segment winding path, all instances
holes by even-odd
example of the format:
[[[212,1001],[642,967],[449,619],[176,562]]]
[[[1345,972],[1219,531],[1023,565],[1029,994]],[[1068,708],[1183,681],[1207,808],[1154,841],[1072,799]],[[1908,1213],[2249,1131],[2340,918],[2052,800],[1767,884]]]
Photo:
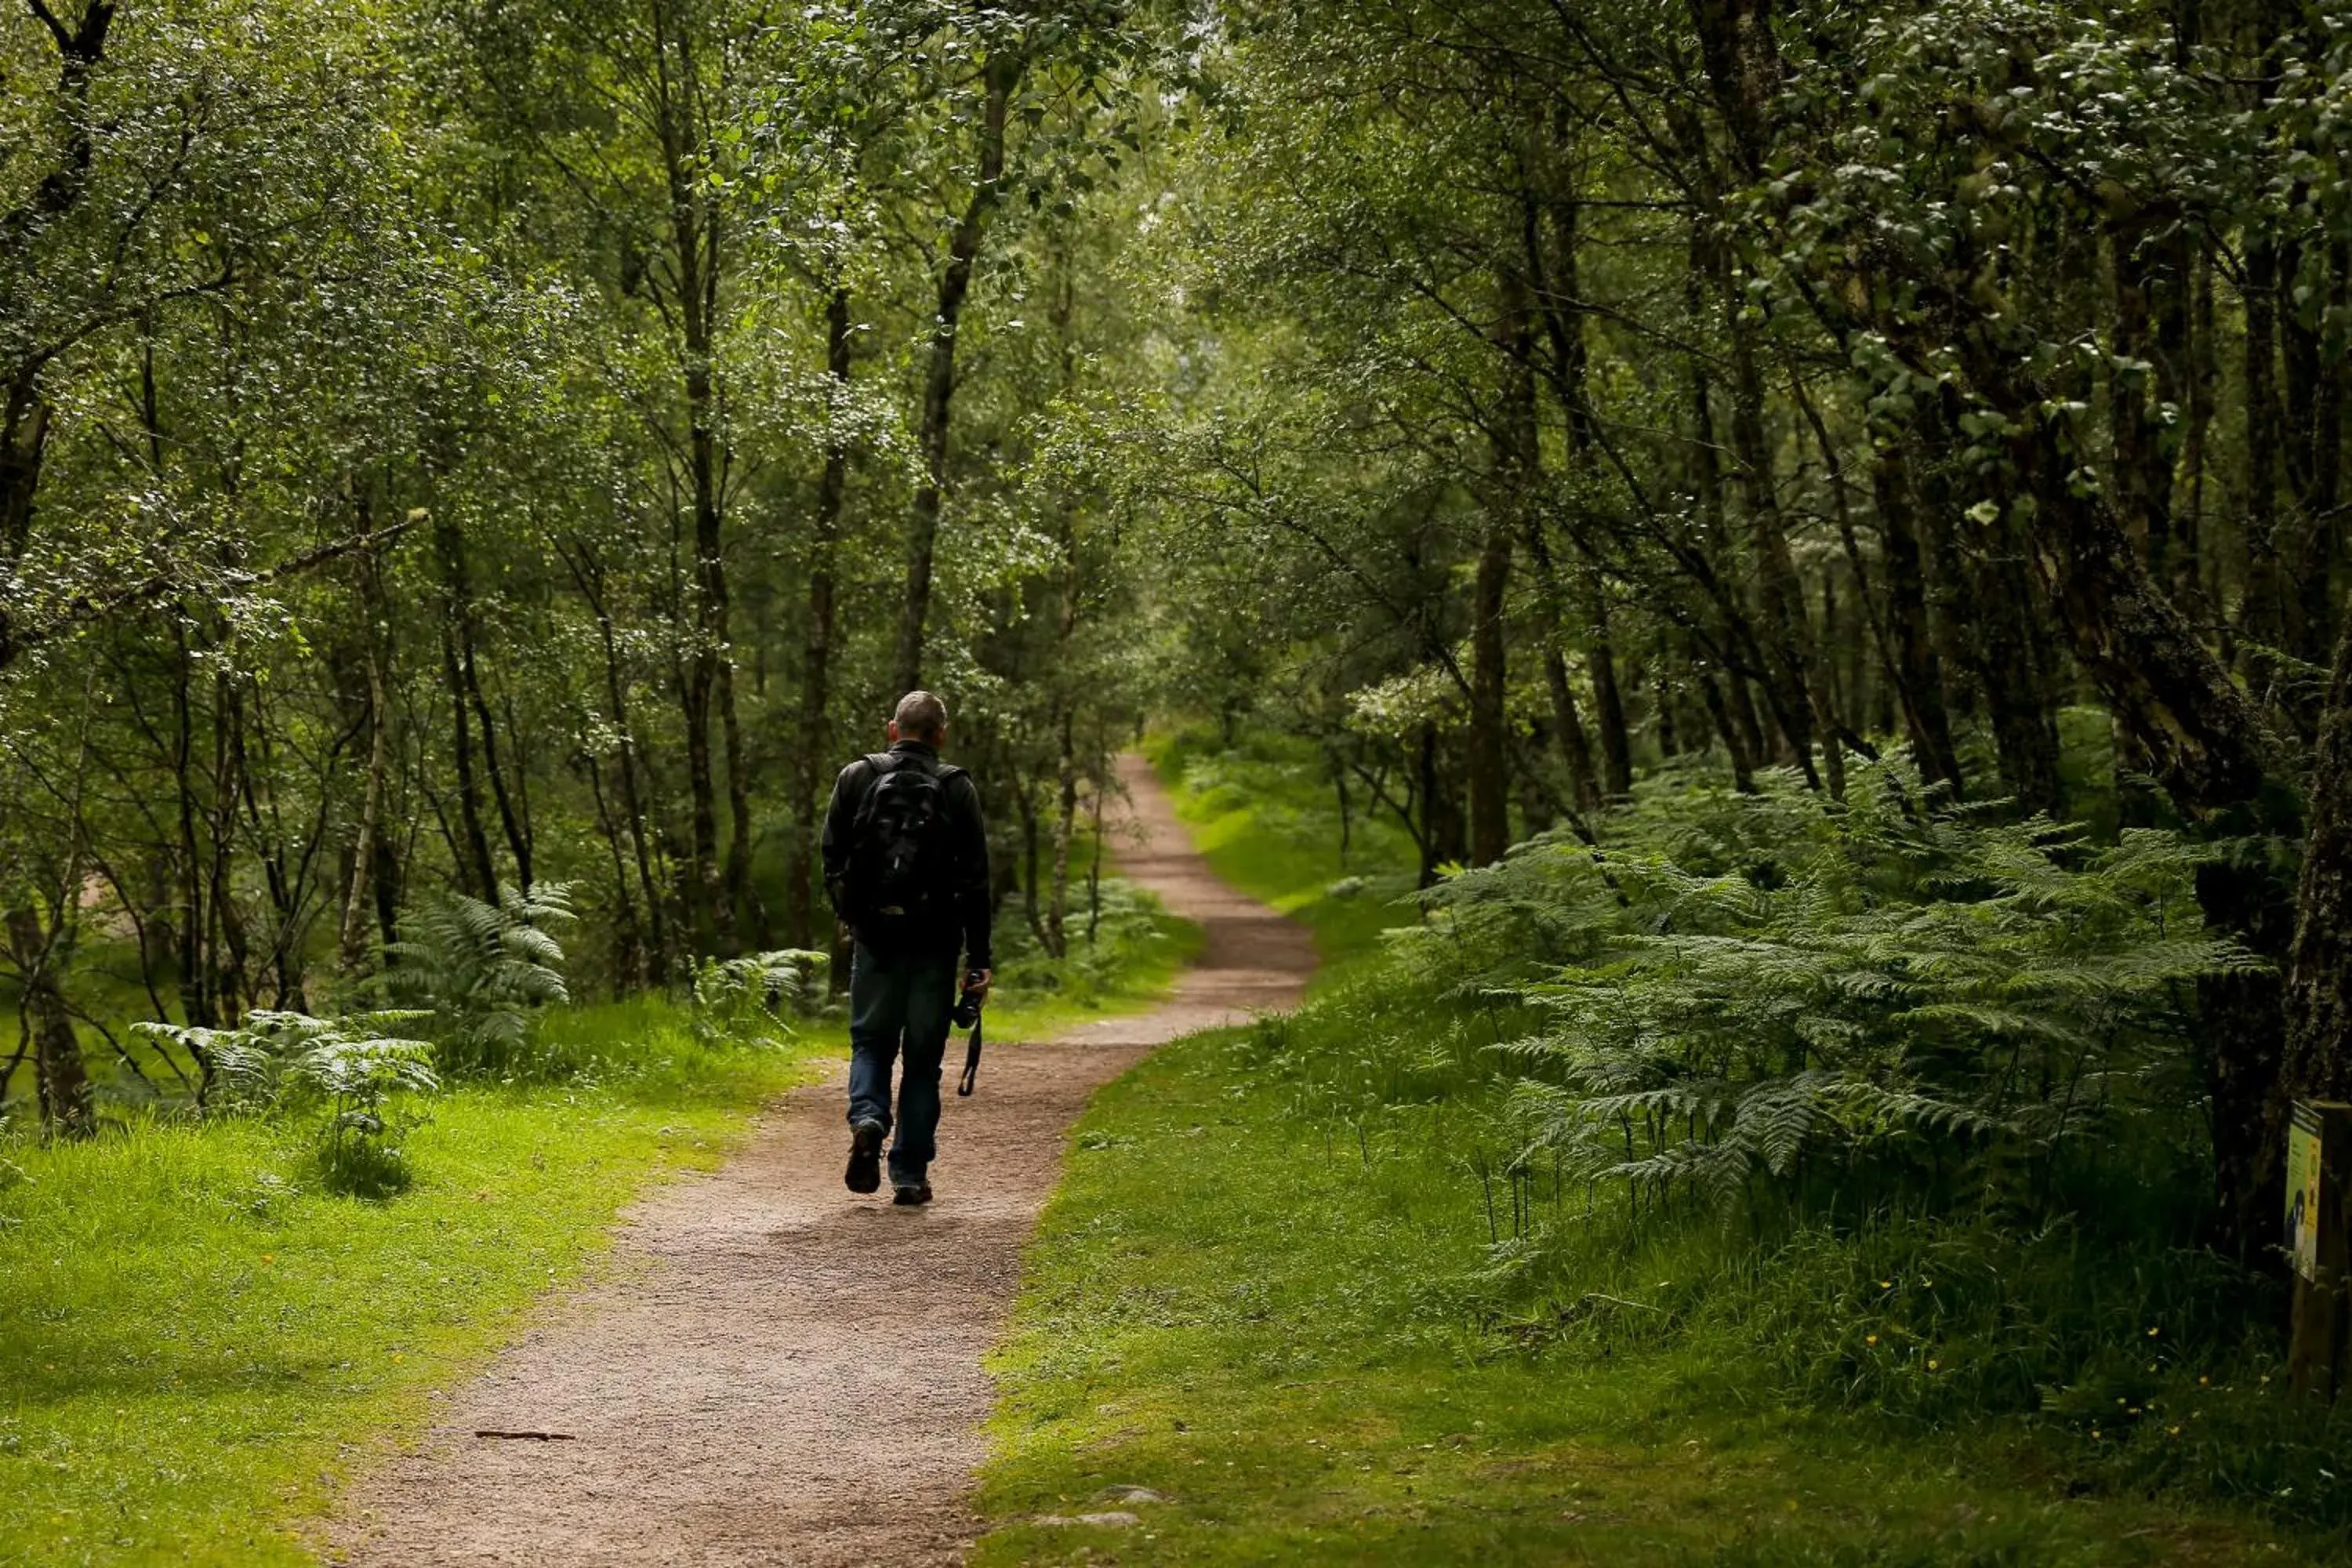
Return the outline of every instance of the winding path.
[[[1194,852],[1149,768],[1130,756],[1120,766],[1134,807],[1118,843],[1120,868],[1206,931],[1202,957],[1154,1011],[1091,1025],[1039,1046],[992,1042],[975,1098],[947,1100],[933,1206],[906,1211],[844,1191],[843,1069],[771,1110],[742,1152],[718,1173],[660,1188],[629,1212],[604,1279],[546,1306],[536,1327],[452,1399],[425,1442],[358,1485],[330,1528],[331,1559],[396,1568],[452,1564],[912,1565],[959,1562],[979,1528],[969,1501],[992,1392],[980,1360],[1002,1331],[1017,1283],[1020,1256],[1057,1174],[1070,1125],[1095,1089],[1168,1039],[1294,1002],[1315,957],[1306,931],[1221,883]],[[567,1433],[569,1441],[478,1438],[479,1430]]]

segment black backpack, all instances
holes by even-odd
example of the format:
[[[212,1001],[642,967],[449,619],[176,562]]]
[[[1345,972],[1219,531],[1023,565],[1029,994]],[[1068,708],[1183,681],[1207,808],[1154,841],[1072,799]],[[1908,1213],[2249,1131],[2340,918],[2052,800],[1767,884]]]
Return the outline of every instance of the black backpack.
[[[861,941],[878,951],[903,951],[940,933],[950,918],[948,882],[951,852],[945,788],[962,770],[947,766],[933,767],[904,753],[882,753],[866,758],[873,775],[853,820],[841,914]]]

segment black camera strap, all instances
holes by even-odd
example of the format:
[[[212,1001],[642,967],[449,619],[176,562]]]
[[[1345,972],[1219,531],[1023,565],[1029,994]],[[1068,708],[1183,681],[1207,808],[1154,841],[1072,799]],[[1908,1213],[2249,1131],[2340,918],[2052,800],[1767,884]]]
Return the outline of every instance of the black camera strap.
[[[965,1061],[957,1089],[958,1097],[970,1097],[974,1091],[977,1072],[982,1051],[982,1014],[976,1012],[970,1034]]]

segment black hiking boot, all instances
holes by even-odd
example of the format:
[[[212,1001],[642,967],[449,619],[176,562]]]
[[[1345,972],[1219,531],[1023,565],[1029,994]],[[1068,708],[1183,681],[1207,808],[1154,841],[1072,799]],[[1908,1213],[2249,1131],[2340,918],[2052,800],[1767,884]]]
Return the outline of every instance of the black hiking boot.
[[[854,1125],[851,1152],[845,1178],[847,1188],[854,1193],[866,1194],[876,1193],[881,1184],[880,1155],[885,1131],[881,1122],[865,1120]]]
[[[894,1204],[900,1206],[918,1206],[928,1204],[932,1200],[932,1189],[927,1181],[911,1184],[897,1184],[894,1189]]]

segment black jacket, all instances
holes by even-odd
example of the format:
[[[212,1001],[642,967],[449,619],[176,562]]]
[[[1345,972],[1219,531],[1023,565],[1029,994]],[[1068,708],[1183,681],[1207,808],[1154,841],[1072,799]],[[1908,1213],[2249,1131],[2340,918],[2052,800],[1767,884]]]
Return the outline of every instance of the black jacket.
[[[960,772],[946,782],[942,791],[953,847],[951,863],[946,871],[955,923],[939,933],[939,948],[951,958],[959,945],[965,951],[970,968],[992,969],[992,899],[984,821],[978,790],[968,773]],[[827,891],[836,899],[848,866],[856,814],[877,773],[863,755],[847,765],[835,779],[821,839],[824,873]],[[936,772],[940,765],[935,748],[920,742],[902,741],[890,747],[891,754],[914,758],[918,763]]]

